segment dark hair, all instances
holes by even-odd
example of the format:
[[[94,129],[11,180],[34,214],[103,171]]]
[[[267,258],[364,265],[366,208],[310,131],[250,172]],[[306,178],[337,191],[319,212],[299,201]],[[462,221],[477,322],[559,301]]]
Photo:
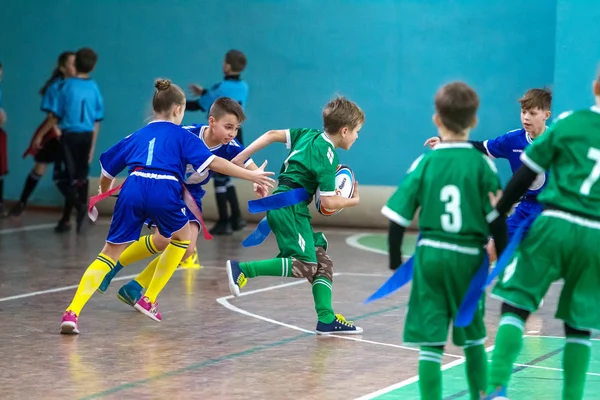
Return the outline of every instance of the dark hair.
[[[324,130],[329,134],[334,134],[339,132],[342,128],[346,127],[352,130],[356,128],[359,124],[363,124],[365,120],[365,116],[364,113],[357,104],[342,96],[338,96],[329,102],[324,108],[322,112]]]
[[[470,127],[473,123],[479,106],[479,98],[476,92],[469,86],[462,82],[452,82],[439,89],[435,96],[435,105],[436,111],[442,123],[446,128],[455,133],[459,133]]]
[[[236,116],[240,124],[245,121],[246,117],[240,104],[236,101],[228,97],[218,97],[214,102],[211,107],[209,111],[209,116],[213,117],[217,120],[221,119],[224,115],[232,115]]]
[[[75,65],[77,72],[82,73],[87,73],[91,72],[94,68],[96,64],[98,57],[96,53],[90,48],[80,48],[76,53]]]
[[[60,68],[65,66],[70,56],[74,56],[76,54],[71,51],[65,51],[59,55],[57,62],[57,67],[53,71],[49,79],[45,83],[39,92],[43,97],[51,84],[55,81],[60,78],[64,78],[65,77],[63,73]]]
[[[241,73],[245,69],[247,62],[246,57],[241,51],[235,50],[229,50],[226,54],[225,59],[225,63],[229,64],[233,73]]]
[[[153,97],[152,104],[154,112],[159,113],[166,112],[176,105],[185,105],[186,101],[184,93],[180,87],[174,84],[172,84],[170,80],[160,78],[155,80],[155,86],[156,90]]]
[[[550,110],[552,101],[552,94],[549,89],[543,88],[545,89],[531,89],[527,91],[519,101],[523,110],[530,110],[535,108],[539,108],[543,110]]]

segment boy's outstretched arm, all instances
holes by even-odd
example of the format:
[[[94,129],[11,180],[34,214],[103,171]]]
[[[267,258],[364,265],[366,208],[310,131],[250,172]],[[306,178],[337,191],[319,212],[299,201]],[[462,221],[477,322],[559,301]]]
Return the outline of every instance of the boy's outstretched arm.
[[[272,187],[275,181],[268,176],[275,173],[263,171],[266,162],[259,168],[252,171],[238,166],[220,157],[214,157],[210,163],[209,168],[222,174],[251,181],[266,187]]]
[[[244,164],[245,160],[249,159],[253,154],[262,149],[270,144],[277,142],[286,143],[287,141],[287,130],[272,130],[265,133],[258,138],[248,146],[233,159],[230,161],[233,163],[240,166]]]

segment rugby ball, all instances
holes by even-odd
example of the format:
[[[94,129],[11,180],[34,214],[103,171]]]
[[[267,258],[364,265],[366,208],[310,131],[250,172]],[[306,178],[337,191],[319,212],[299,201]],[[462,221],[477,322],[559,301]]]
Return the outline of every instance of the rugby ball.
[[[342,196],[346,198],[351,198],[353,194],[355,177],[351,169],[347,165],[339,164],[336,171],[335,184],[336,188],[335,191],[336,195]],[[334,215],[342,211],[342,209],[334,210],[330,210],[322,206],[320,199],[320,191],[318,188],[315,197],[315,205],[317,210],[321,215],[328,216]]]

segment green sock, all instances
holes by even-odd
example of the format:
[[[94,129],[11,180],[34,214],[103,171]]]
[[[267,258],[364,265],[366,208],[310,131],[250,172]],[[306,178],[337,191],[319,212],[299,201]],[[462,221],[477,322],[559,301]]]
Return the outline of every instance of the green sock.
[[[495,346],[492,357],[492,362],[489,370],[488,387],[488,393],[492,392],[501,386],[507,387],[512,373],[513,365],[522,347],[523,339],[522,339],[525,323],[517,314],[507,313],[502,315],[499,328],[496,337]]]
[[[579,400],[583,398],[587,370],[589,365],[591,349],[591,341],[588,337],[574,336],[567,336],[566,343],[564,350],[563,361],[564,376],[563,389],[563,399],[568,400]]]
[[[469,386],[470,396],[472,400],[479,400],[481,393],[486,390],[487,380],[487,355],[483,344],[478,344],[476,345],[472,345],[464,348],[464,351],[466,359],[466,374]]]
[[[315,304],[315,309],[317,313],[319,321],[327,324],[332,323],[335,319],[335,314],[332,308],[332,282],[325,277],[319,276],[312,282],[312,291]]]
[[[257,261],[243,262],[239,263],[240,268],[248,278],[253,278],[259,276],[269,276],[292,277],[292,266],[293,260],[290,258],[275,258],[273,259]]]
[[[439,348],[423,346],[420,350],[418,370],[419,378],[419,387],[422,400],[440,400],[442,397],[442,380],[441,367],[443,350]]]

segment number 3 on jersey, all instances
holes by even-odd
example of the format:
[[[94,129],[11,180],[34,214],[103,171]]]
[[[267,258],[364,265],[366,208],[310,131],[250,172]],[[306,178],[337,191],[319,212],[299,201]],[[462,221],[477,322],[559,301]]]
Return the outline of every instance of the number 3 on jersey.
[[[462,226],[462,216],[460,208],[460,204],[461,198],[459,189],[454,185],[447,185],[442,188],[440,195],[440,199],[445,205],[445,212],[441,217],[441,221],[442,229],[447,232],[455,233],[459,232]]]
[[[591,188],[597,181],[600,177],[600,150],[594,148],[590,148],[587,155],[588,159],[595,161],[595,164],[590,174],[583,182],[580,188],[580,193],[586,196],[590,194]]]

